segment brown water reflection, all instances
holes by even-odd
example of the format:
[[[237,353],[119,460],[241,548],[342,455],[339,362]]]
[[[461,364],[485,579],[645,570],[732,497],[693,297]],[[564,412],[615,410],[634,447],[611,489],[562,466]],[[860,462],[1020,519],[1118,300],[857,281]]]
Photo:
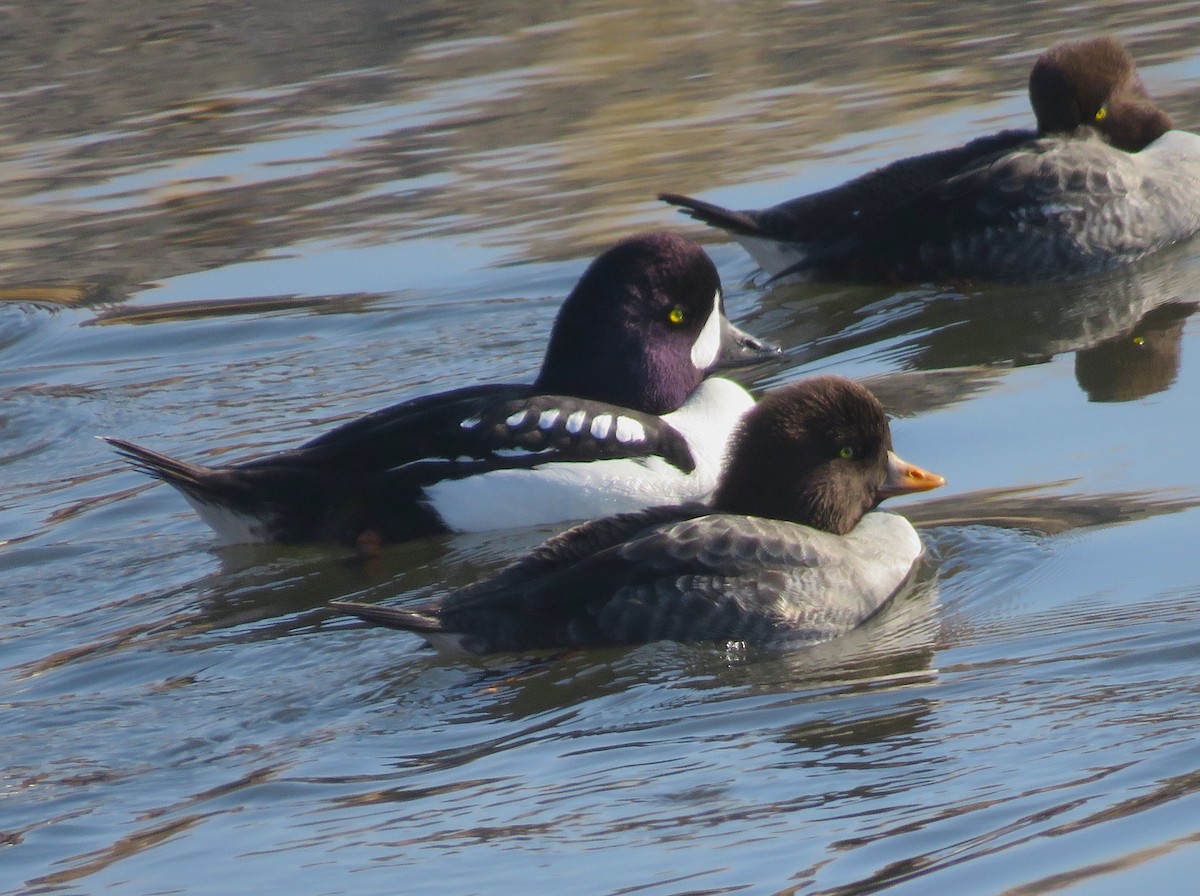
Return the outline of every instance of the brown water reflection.
[[[634,225],[672,220],[651,198],[664,187],[702,193],[759,169],[802,171],[804,160],[840,154],[845,134],[898,129],[936,108],[952,114],[1005,84],[1014,101],[997,112],[1024,116],[1024,81],[1030,61],[1046,45],[1068,34],[1141,22],[1137,5],[1058,10],[1051,4],[1028,4],[1016,34],[1010,8],[984,3],[959,4],[952,19],[936,5],[868,6],[669,3],[635,9],[582,1],[544,9],[513,2],[490,4],[485,17],[437,4],[330,3],[296,16],[288,5],[191,2],[161,6],[119,1],[111,4],[23,4],[5,11],[7,42],[0,73],[7,90],[0,102],[8,138],[0,157],[0,247],[9,281],[27,280],[55,268],[77,281],[137,284],[255,257],[263,251],[327,236],[368,241],[489,229],[513,258],[549,258],[588,252]],[[1131,33],[1131,47],[1145,68],[1191,49],[1191,35],[1162,24],[1149,51]],[[1155,19],[1170,24],[1174,7],[1159,6]]]

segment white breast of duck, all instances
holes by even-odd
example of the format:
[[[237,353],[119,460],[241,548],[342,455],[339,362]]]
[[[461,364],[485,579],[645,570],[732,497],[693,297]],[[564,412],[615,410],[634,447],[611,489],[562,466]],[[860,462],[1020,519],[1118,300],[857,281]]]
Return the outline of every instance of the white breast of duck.
[[[779,568],[772,573],[778,577],[778,619],[785,622],[779,627],[789,631],[784,640],[822,640],[844,633],[875,613],[907,582],[923,553],[921,541],[913,526],[904,518],[892,513],[876,511],[866,514],[852,532],[841,536],[798,525],[790,536],[797,547],[802,545],[810,563]]]
[[[1152,229],[1168,244],[1183,240],[1200,230],[1200,135],[1173,129],[1133,156],[1140,159],[1145,170],[1146,189],[1151,195],[1142,203],[1151,207],[1151,218],[1158,217]]]
[[[678,503],[707,499],[715,489],[731,435],[742,416],[755,404],[752,397],[741,386],[725,378],[711,377],[703,381],[679,409],[661,417],[687,440],[696,467],[688,473],[658,456],[577,462],[553,462],[527,469],[496,470],[462,479],[446,479],[425,488],[425,501],[451,531],[472,532],[584,519],[636,510],[649,505]],[[619,427],[621,420],[600,422]]]

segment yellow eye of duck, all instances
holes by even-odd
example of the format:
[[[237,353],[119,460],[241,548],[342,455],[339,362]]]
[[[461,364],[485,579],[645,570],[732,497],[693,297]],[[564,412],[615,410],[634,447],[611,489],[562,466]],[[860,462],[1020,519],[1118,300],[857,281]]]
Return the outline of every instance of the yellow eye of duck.
[[[673,324],[679,324],[683,322],[685,318],[685,310],[680,306],[674,306],[668,314],[668,320]]]
[[[844,459],[852,459],[855,453],[853,447],[846,446],[841,448],[839,452],[839,456]]]
[[[1101,106],[1097,111],[1094,116],[1094,121],[1099,122],[1104,121],[1107,117],[1108,111],[1106,106]]]

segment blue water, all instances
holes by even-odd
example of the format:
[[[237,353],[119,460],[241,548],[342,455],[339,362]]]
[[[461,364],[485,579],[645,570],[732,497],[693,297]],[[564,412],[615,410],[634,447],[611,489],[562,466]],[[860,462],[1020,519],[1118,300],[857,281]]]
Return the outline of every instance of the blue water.
[[[259,4],[31,4],[8,9],[0,97],[6,136],[0,155],[0,781],[0,893],[861,893],[1064,894],[1189,893],[1200,856],[1200,564],[1197,554],[1200,253],[1190,244],[1127,271],[1065,284],[1019,287],[770,285],[741,250],[652,200],[665,188],[750,207],[832,184],[888,160],[1029,121],[1023,85],[1032,58],[1055,40],[1110,30],[1129,41],[1151,90],[1185,128],[1200,130],[1198,4],[1023,8],[978,4],[857,10],[846,5],[569,3],[549,12],[525,4],[384,6],[341,0],[300,13]],[[788,353],[741,378],[755,392],[826,370],[866,380],[890,409],[897,451],[950,480],[926,499],[894,503],[919,524],[928,552],[913,588],[858,632],[811,650],[785,654],[669,644],[472,664],[437,656],[410,635],[365,628],[323,609],[330,599],[413,601],[476,580],[554,530],[510,531],[412,542],[365,563],[331,548],[219,548],[179,495],[127,469],[95,436],[116,434],[189,459],[227,461],[293,445],[355,414],[467,382],[531,377],[559,302],[597,251],[619,236],[654,226],[699,237],[721,268],[731,317]]]

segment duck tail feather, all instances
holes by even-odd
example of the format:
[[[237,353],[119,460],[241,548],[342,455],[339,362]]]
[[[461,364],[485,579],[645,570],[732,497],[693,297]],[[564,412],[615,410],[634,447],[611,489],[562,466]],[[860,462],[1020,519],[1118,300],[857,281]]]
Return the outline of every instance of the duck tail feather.
[[[387,606],[346,601],[331,601],[328,606],[337,612],[354,616],[372,624],[400,630],[422,633],[438,633],[444,631],[442,623],[436,616],[426,612]]]
[[[212,472],[209,468],[179,460],[143,447],[118,437],[100,436],[99,438],[114,448],[128,462],[136,469],[150,476],[190,492],[204,491],[205,479]]]
[[[693,218],[711,226],[726,230],[734,234],[749,236],[761,236],[761,227],[746,213],[730,209],[680,194],[666,192],[658,194],[657,199],[676,206]]]

